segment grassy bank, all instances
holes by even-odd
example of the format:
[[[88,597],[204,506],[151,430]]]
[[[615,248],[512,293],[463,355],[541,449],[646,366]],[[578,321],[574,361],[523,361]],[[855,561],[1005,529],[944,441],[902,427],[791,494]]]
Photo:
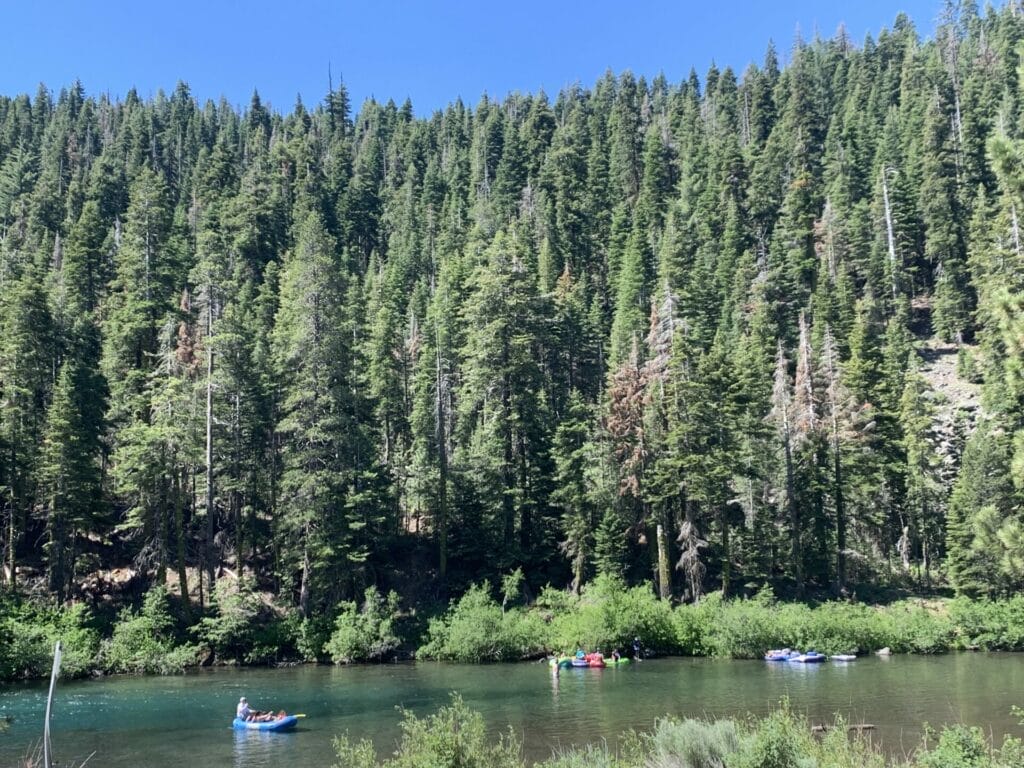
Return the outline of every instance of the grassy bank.
[[[888,758],[877,745],[860,735],[848,735],[846,724],[839,720],[822,735],[815,735],[806,719],[783,704],[777,711],[763,719],[680,720],[660,719],[648,733],[624,733],[617,750],[606,745],[567,750],[538,765],[544,768],[1018,768],[1024,764],[1024,743],[1007,737],[998,745],[991,744],[980,727],[953,726],[929,735],[913,753],[905,758]],[[394,755],[379,761],[370,741],[352,742],[346,734],[335,741],[338,768],[525,768],[519,742],[513,732],[489,740],[482,716],[469,710],[455,694],[450,705],[423,719],[405,711],[402,726],[403,736]]]
[[[243,584],[219,589],[215,606],[197,622],[186,623],[166,590],[152,589],[136,609],[126,608],[105,623],[81,606],[59,609],[26,602],[0,601],[0,680],[42,677],[48,674],[54,640],[63,640],[65,677],[100,673],[172,673],[200,663],[257,664],[291,661],[373,662],[412,652],[419,658],[471,663],[521,660],[568,649],[628,649],[638,636],[646,654],[755,658],[774,647],[813,648],[826,653],[869,653],[887,646],[895,653],[936,653],[964,649],[1024,651],[1024,596],[1000,600],[906,600],[881,606],[831,601],[815,605],[777,602],[768,590],[749,600],[723,600],[713,595],[694,605],[673,606],[656,598],[648,586],[628,588],[612,579],[598,579],[579,596],[547,588],[530,605],[519,605],[505,593],[504,607],[488,584],[477,585],[424,625],[397,597],[369,589],[361,602],[338,605],[335,615],[306,621],[275,607]]]

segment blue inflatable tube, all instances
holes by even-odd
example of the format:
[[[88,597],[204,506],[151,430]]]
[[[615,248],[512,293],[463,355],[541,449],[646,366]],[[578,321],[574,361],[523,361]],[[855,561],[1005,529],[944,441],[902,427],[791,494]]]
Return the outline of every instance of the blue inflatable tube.
[[[827,659],[826,655],[812,651],[806,653],[797,655],[788,659],[789,662],[802,663],[819,663],[823,662]]]
[[[287,716],[271,721],[260,722],[254,721],[247,721],[237,718],[233,719],[233,728],[240,730],[246,729],[250,730],[269,731],[282,731],[294,728],[299,719],[295,716]]]
[[[764,656],[764,660],[769,662],[782,661],[787,661],[799,655],[799,653],[788,649],[774,649],[768,651]]]

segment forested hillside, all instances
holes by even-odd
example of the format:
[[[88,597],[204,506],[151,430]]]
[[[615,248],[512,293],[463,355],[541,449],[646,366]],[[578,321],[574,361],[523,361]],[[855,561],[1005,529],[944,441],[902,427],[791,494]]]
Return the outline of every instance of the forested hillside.
[[[194,100],[186,84],[154,97],[90,95],[82,84],[0,99],[0,478],[4,590],[48,590],[59,602],[74,598],[114,566],[135,568],[145,584],[169,582],[187,618],[202,609],[221,570],[248,576],[303,617],[328,615],[372,584],[428,600],[459,595],[472,582],[522,569],[529,588],[579,586],[604,573],[654,583],[662,596],[687,600],[767,582],[784,595],[847,593],[862,585],[949,586],[968,594],[1002,594],[1024,587],[1024,266],[1018,218],[1024,215],[1023,9],[1014,1],[979,14],[972,2],[948,3],[933,39],[924,39],[903,15],[874,39],[799,40],[742,72],[714,68],[680,82],[609,73],[594,85],[452,105],[424,119],[407,103],[350,105],[344,86],[331,87],[321,104],[271,111],[254,94],[247,109]],[[938,347],[957,356],[956,370],[931,376]],[[974,382],[982,396],[955,401]]]

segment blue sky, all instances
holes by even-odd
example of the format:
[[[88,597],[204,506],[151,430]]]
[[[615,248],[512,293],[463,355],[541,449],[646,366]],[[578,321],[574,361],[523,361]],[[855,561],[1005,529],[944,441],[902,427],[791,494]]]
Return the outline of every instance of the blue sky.
[[[702,76],[711,62],[741,70],[751,61],[760,61],[769,39],[774,39],[784,60],[798,28],[804,37],[831,36],[842,21],[857,42],[889,25],[901,9],[910,15],[922,36],[931,36],[942,0],[788,0],[715,0],[711,2],[634,0],[567,2],[531,0],[492,0],[431,2],[408,0],[275,0],[180,0],[158,3],[141,0],[9,0],[0,5],[5,40],[0,49],[0,94],[34,93],[40,81],[55,91],[78,77],[89,94],[106,92],[119,97],[134,85],[144,98],[184,80],[201,100],[223,96],[236,105],[246,105],[254,88],[279,111],[289,111],[299,93],[307,104],[319,103],[328,86],[328,67],[345,82],[356,106],[368,96],[401,102],[409,96],[418,114],[428,114],[460,96],[471,105],[485,92],[500,97],[511,91],[554,93],[575,81],[588,87],[608,69],[652,76],[662,71],[672,82],[684,79],[692,65]]]

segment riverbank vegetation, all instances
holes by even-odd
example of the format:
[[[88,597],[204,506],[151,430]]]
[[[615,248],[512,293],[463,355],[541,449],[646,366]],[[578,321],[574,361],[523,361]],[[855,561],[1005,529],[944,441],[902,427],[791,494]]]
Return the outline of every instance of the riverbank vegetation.
[[[263,663],[295,659],[374,660],[417,650],[432,658],[507,660],[577,645],[619,645],[635,633],[655,652],[755,656],[772,644],[931,651],[966,645],[1020,648],[1016,595],[1024,585],[1024,255],[1017,226],[1024,203],[1023,17],[1016,1],[979,10],[970,0],[950,0],[927,38],[902,14],[876,36],[796,39],[782,60],[773,46],[743,72],[715,67],[677,79],[609,73],[591,85],[450,104],[427,117],[394,102],[351,105],[344,84],[332,84],[320,102],[274,109],[254,94],[247,107],[197,102],[184,82],[168,93],[89,96],[83,84],[0,98],[0,666],[4,678],[39,674],[50,641],[67,635],[68,671],[158,671],[198,662]],[[937,593],[981,601],[861,608],[850,599]],[[729,600],[761,593],[765,584],[785,599],[823,604],[815,608]]]
[[[488,583],[472,587],[445,612],[424,623],[409,616],[394,593],[386,597],[370,587],[361,602],[343,603],[333,623],[324,623],[314,632],[287,610],[263,604],[256,592],[223,592],[220,611],[191,628],[174,615],[172,599],[164,589],[151,590],[138,611],[123,610],[112,626],[105,626],[80,606],[63,611],[52,607],[5,606],[0,614],[0,679],[43,677],[49,672],[53,641],[63,641],[65,676],[112,673],[174,673],[203,663],[268,664],[287,662],[375,662],[412,657],[465,663],[518,662],[581,648],[632,653],[633,638],[640,638],[643,656],[711,656],[720,658],[759,659],[768,648],[813,648],[825,653],[871,653],[886,647],[892,652],[926,654],[961,650],[1024,651],[1024,595],[1005,599],[911,599],[873,606],[853,602],[785,603],[776,601],[768,589],[747,600],[708,596],[698,603],[673,605],[659,598],[649,584],[629,587],[619,579],[601,577],[579,594],[545,588],[533,604],[522,605],[506,591],[499,600]]]
[[[624,733],[617,748],[605,744],[564,750],[549,760],[534,764],[540,768],[802,768],[809,765],[819,768],[1015,768],[1024,763],[1024,742],[1009,737],[993,746],[982,729],[956,724],[928,734],[921,745],[908,757],[890,757],[866,736],[855,729],[850,735],[845,722],[838,720],[815,734],[809,722],[784,703],[777,711],[762,719],[732,720],[660,719],[649,733]],[[434,768],[526,768],[516,735],[510,732],[495,739],[487,734],[482,717],[470,710],[456,694],[449,705],[422,719],[407,711],[402,722],[403,735],[393,756],[378,761],[370,741],[352,742],[346,734],[336,739],[337,768],[412,768],[419,765]]]
[[[446,615],[431,622],[425,643],[419,650],[419,657],[468,662],[529,658],[578,648],[629,651],[634,637],[639,637],[646,655],[681,655],[760,659],[768,648],[814,648],[825,653],[870,653],[887,647],[894,653],[936,653],[966,649],[1024,651],[1024,596],[1001,600],[902,600],[883,606],[833,602],[812,606],[802,603],[778,603],[767,591],[750,600],[725,600],[713,595],[696,604],[683,604],[674,608],[659,599],[649,587],[628,588],[613,580],[599,580],[581,596],[545,590],[533,607],[504,611],[483,587],[469,591]]]

